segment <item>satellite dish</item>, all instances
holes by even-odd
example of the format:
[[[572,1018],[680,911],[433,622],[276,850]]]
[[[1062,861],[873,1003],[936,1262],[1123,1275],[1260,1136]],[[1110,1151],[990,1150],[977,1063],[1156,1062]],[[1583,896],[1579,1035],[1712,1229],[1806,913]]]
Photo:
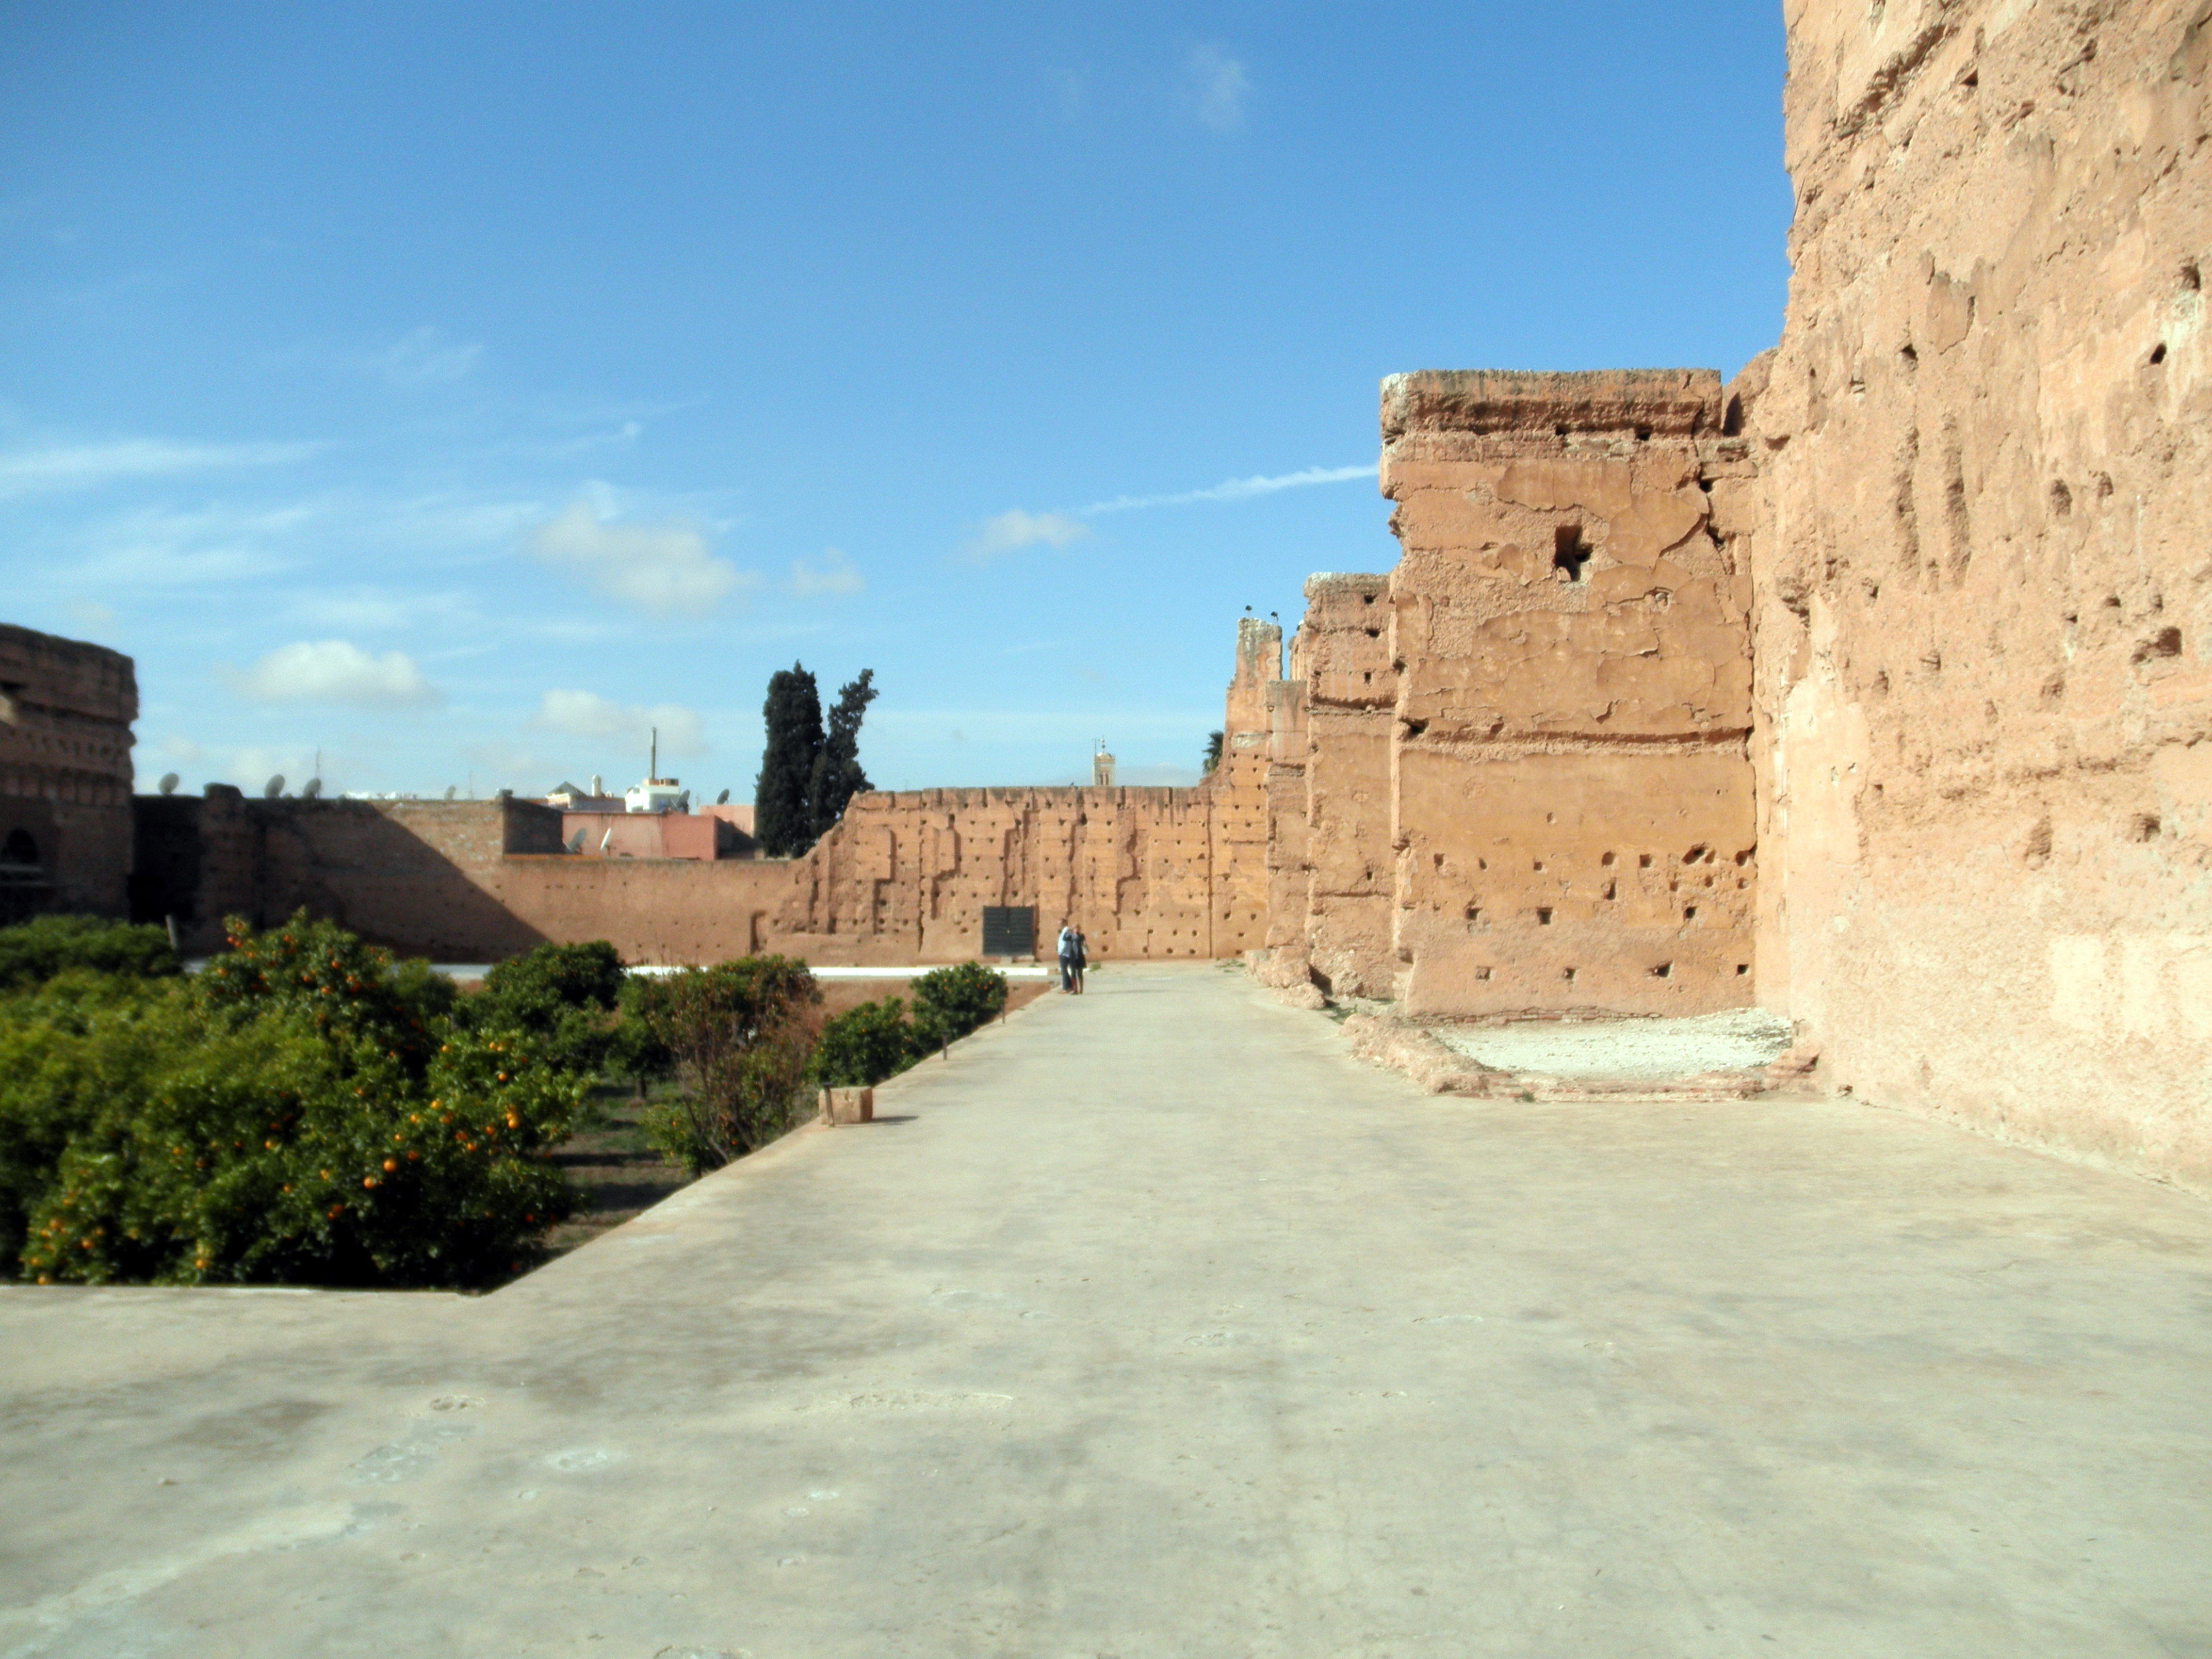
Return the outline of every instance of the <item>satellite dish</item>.
[[[725,787],[717,797],[716,805],[725,805],[728,803],[730,797],[730,791]]]
[[[581,854],[587,832],[580,827],[568,840],[567,849],[570,854]]]
[[[458,786],[448,786],[444,793],[444,799],[448,801],[452,801],[456,799],[458,793]]]
[[[322,781],[319,777],[309,779],[303,786],[300,793],[302,799],[317,799],[321,793]]]
[[[178,774],[172,772],[162,775],[158,785],[159,793],[164,797],[173,795],[179,784],[180,780]]]
[[[264,799],[276,799],[282,796],[285,782],[284,775],[278,774],[271,776],[265,783],[263,793]]]

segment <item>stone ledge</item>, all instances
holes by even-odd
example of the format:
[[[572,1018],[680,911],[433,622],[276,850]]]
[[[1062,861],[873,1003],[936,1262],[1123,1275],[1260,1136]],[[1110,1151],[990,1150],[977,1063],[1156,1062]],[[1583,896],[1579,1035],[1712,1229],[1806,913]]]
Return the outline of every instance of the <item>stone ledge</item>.
[[[1718,372],[1708,369],[1653,369],[1545,374],[1498,371],[1422,371],[1389,376],[1381,387],[1382,434],[1386,445],[1414,433],[1547,431],[1601,432],[1635,429],[1674,437],[1720,431],[1723,387]]]

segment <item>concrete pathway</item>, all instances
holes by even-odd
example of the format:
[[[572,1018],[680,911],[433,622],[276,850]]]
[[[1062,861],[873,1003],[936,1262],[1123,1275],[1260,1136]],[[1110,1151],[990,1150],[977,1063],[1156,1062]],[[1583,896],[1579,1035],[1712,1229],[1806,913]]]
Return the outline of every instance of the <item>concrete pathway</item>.
[[[0,1423],[5,1423],[0,1655],[200,1656],[2167,1656],[2212,1650],[2212,1213],[2197,1201],[1849,1103],[1572,1106],[1431,1099],[1349,1060],[1326,1017],[1289,1011],[1221,969],[1108,966],[1083,1000],[1049,998],[879,1092],[876,1125],[799,1133],[495,1297],[7,1290],[0,1294]]]

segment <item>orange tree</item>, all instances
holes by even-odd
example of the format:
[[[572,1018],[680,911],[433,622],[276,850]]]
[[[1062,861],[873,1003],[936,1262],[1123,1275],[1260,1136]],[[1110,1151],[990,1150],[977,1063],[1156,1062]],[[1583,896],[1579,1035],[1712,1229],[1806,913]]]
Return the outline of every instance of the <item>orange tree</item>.
[[[451,984],[418,966],[404,968],[337,927],[298,917],[266,934],[230,923],[233,949],[192,981],[131,981],[72,972],[0,1001],[0,1246],[23,1277],[40,1281],[423,1285],[479,1284],[512,1271],[545,1227],[574,1210],[574,1193],[548,1155],[573,1124],[587,1079],[548,1062],[514,1032],[464,1032],[450,1020]]]

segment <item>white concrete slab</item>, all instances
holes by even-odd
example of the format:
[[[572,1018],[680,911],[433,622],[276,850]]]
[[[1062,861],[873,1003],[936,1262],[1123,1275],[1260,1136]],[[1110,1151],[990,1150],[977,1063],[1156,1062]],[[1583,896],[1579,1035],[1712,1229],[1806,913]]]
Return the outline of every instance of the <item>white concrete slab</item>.
[[[1217,969],[1119,967],[1083,999],[1048,998],[881,1089],[874,1125],[803,1132],[491,1297],[26,1290],[0,1291],[0,1421],[7,1425],[0,1655],[443,1656],[2167,1656],[2212,1648],[2212,1213],[2193,1200],[1850,1103],[1568,1105],[1432,1098],[1346,1057],[1336,1026]]]

